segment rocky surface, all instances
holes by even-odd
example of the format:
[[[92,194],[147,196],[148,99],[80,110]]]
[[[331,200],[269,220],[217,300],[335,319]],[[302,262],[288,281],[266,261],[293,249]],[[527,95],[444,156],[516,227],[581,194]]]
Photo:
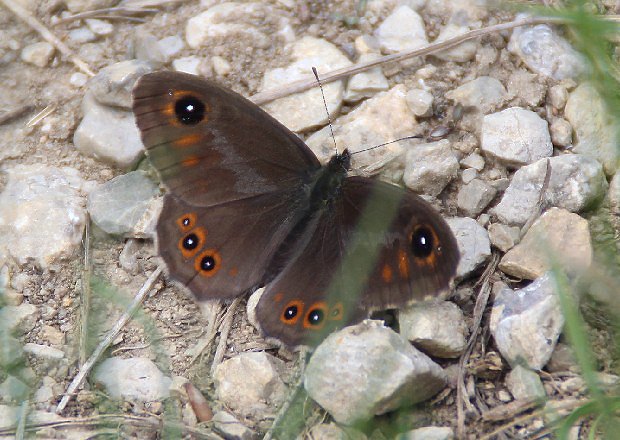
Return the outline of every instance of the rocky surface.
[[[461,259],[450,303],[424,304],[382,317],[393,329],[376,324],[351,327],[331,336],[312,356],[304,374],[303,357],[263,340],[240,306],[235,315],[221,320],[221,305],[199,306],[179,286],[162,277],[151,289],[139,314],[124,327],[61,417],[113,417],[117,435],[136,438],[193,436],[187,430],[212,438],[259,438],[298,409],[302,420],[292,438],[388,438],[441,439],[481,437],[502,426],[509,438],[538,437],[549,428],[549,417],[509,412],[517,403],[546,396],[549,409],[585,396],[587,388],[565,333],[557,289],[547,269],[559,266],[566,270],[571,288],[617,285],[618,280],[601,268],[599,246],[607,240],[616,251],[620,224],[617,127],[596,84],[586,80],[589,68],[561,27],[542,24],[488,35],[428,56],[384,64],[322,86],[338,149],[354,151],[352,174],[370,175],[414,190],[443,213],[457,237]],[[159,263],[153,230],[161,205],[156,176],[145,157],[130,108],[133,83],[144,72],[166,68],[206,76],[246,96],[281,87],[297,79],[312,80],[311,66],[323,77],[334,70],[512,19],[509,13],[475,1],[388,0],[325,2],[283,0],[175,2],[111,18],[105,14],[79,19],[70,15],[122,4],[114,0],[63,0],[59,2],[19,1],[97,73],[92,78],[5,9],[0,9],[0,119],[0,427],[12,427],[25,412],[30,424],[56,420],[55,407],[81,364]],[[305,140],[324,163],[335,151],[320,90],[315,88],[268,103],[263,107]],[[586,319],[602,387],[612,387],[617,381],[609,326],[595,313],[595,326]],[[205,397],[213,423],[199,424],[189,395],[179,384],[189,379]],[[95,432],[92,428],[37,427],[37,438],[87,438]],[[479,295],[488,280],[494,287],[485,309],[477,311]],[[477,314],[482,313],[482,327],[467,350]],[[585,438],[591,425],[577,423],[572,430]],[[466,410],[463,428],[454,415],[461,404]],[[605,282],[590,283],[581,277],[598,275]],[[482,272],[499,260],[499,268],[489,275]],[[604,2],[600,9],[613,12],[613,2]],[[291,398],[301,393],[302,409]],[[353,429],[342,423],[364,422]],[[613,295],[604,300],[614,310]],[[456,398],[462,375],[461,401]]]

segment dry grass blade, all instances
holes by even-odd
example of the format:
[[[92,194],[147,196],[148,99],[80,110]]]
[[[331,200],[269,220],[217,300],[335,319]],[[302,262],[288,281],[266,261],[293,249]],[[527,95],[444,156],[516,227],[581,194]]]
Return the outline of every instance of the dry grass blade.
[[[56,105],[52,104],[47,106],[42,110],[32,117],[26,124],[27,127],[32,127],[36,125],[56,110]]]
[[[133,316],[144,300],[147,294],[162,272],[162,268],[158,267],[150,276],[136,295],[128,308],[105,337],[95,349],[89,358],[84,364],[67,389],[57,407],[55,412],[58,414],[62,412],[75,392],[99,358],[116,337],[121,330]]]
[[[120,3],[123,7],[140,8],[145,8],[158,7],[169,4],[180,3],[184,2],[186,0],[127,0]]]
[[[218,329],[222,322],[223,316],[220,315],[223,307],[222,301],[218,300],[214,300],[209,305],[207,310],[202,309],[202,312],[209,323],[205,332],[205,336],[197,342],[195,346],[191,350],[193,354],[190,363],[191,366],[197,361],[204,352],[208,349],[215,339]]]
[[[355,64],[351,66],[321,74],[321,82],[325,84],[360,73],[389,62],[395,62],[419,56],[427,55],[454,47],[466,41],[486,35],[524,26],[545,23],[563,23],[559,18],[541,17],[532,18],[494,25],[470,31],[445,41],[434,43],[419,48],[381,57],[369,62]],[[255,94],[249,99],[258,105],[262,105],[279,98],[310,89],[316,86],[316,82],[310,74],[308,79],[299,80],[280,87]]]
[[[501,435],[508,430],[516,426],[524,425],[531,420],[541,417],[548,411],[543,408],[531,413],[511,420],[511,421],[480,437],[479,440],[489,440],[497,438],[498,435]],[[562,401],[555,405],[555,410],[572,410],[582,405],[588,401],[588,399],[576,399],[568,401]]]
[[[74,52],[52,33],[52,32],[20,5],[17,2],[9,0],[0,0],[3,5],[21,19],[25,23],[40,34],[45,40],[51,44],[60,52],[65,56],[77,67],[83,72],[90,76],[94,76],[94,73],[86,63],[77,56]]]
[[[80,320],[81,320],[79,339],[79,353],[78,358],[80,367],[86,362],[87,358],[88,333],[89,323],[89,316],[91,301],[91,282],[92,268],[90,254],[90,217],[87,212],[86,224],[82,241],[84,253],[81,286]]]
[[[521,239],[525,234],[529,230],[531,226],[540,216],[545,210],[546,206],[545,196],[549,186],[552,169],[551,163],[548,158],[546,161],[546,169],[543,183],[541,187],[535,211],[532,214],[521,229],[520,233]]]
[[[130,19],[134,17],[126,17],[125,15],[157,13],[160,10],[152,8],[147,8],[117,7],[106,8],[88,11],[75,14],[61,19],[54,24],[54,26],[67,23],[78,20],[90,18],[103,18]]]
[[[493,254],[492,258],[478,282],[481,286],[476,301],[474,312],[474,321],[472,327],[472,331],[465,351],[459,360],[457,387],[457,430],[459,438],[464,438],[465,430],[465,414],[464,405],[466,397],[465,376],[465,366],[468,361],[479,333],[482,319],[484,311],[487,305],[491,290],[490,281],[490,276],[494,273],[499,262],[499,254]]]
[[[116,426],[128,425],[137,428],[160,430],[164,424],[162,417],[153,415],[146,416],[123,414],[125,415],[113,414],[103,414],[94,416],[79,418],[66,418],[49,422],[31,423],[25,426],[26,431],[31,432],[49,428],[70,428],[83,429],[89,427],[95,428],[102,425],[118,425]],[[199,428],[185,425],[171,420],[166,420],[166,426],[183,432],[192,436],[193,439],[217,440],[222,440],[222,438],[214,434],[209,430]],[[15,427],[2,427],[0,430],[0,436],[13,435],[17,432]]]
[[[482,420],[489,422],[498,422],[513,418],[519,414],[541,405],[541,401],[537,399],[524,399],[522,400],[516,400],[507,404],[495,407],[491,410],[487,411],[482,414]]]
[[[242,297],[238,297],[233,300],[226,313],[220,327],[220,338],[211,367],[211,374],[212,376],[218,364],[222,362],[226,348],[229,333],[232,326],[233,320],[236,310],[242,299]]]

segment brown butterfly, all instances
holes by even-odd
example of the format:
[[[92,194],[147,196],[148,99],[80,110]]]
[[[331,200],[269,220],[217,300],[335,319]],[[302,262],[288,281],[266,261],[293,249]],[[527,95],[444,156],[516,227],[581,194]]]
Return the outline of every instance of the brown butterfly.
[[[264,334],[291,346],[317,344],[328,332],[363,319],[373,310],[397,307],[447,291],[455,274],[459,256],[455,239],[445,221],[429,204],[413,193],[396,186],[366,177],[347,176],[350,166],[350,153],[335,154],[325,167],[298,137],[260,108],[241,96],[210,81],[183,73],[159,72],[141,76],[134,89],[133,110],[149,157],[167,189],[157,231],[158,250],[167,265],[170,276],[187,286],[199,300],[232,298],[265,286],[265,290],[257,305],[256,316]]]

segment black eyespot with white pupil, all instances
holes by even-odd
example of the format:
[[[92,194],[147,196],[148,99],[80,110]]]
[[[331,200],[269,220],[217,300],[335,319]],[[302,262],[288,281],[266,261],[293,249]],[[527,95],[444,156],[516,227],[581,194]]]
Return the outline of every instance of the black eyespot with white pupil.
[[[293,305],[288,307],[284,310],[283,317],[286,320],[290,320],[294,319],[297,315],[298,313],[298,307],[295,305]]]
[[[185,227],[189,226],[191,222],[190,218],[186,217],[182,219],[182,225]]]
[[[216,263],[215,259],[211,256],[206,256],[201,259],[200,263],[200,267],[202,270],[207,272],[213,270],[215,267]]]
[[[205,115],[205,104],[199,99],[192,96],[187,96],[178,100],[175,104],[175,115],[180,122],[186,125],[194,125],[202,121]]]
[[[420,258],[425,258],[429,257],[432,253],[434,249],[435,245],[434,240],[434,236],[432,232],[429,228],[425,226],[421,226],[416,229],[413,233],[411,239],[411,249],[414,256]]]
[[[307,318],[309,324],[312,325],[317,325],[321,323],[323,321],[324,317],[324,313],[322,310],[318,309],[314,309],[309,312]]]
[[[189,250],[195,250],[199,243],[199,239],[197,235],[193,233],[187,235],[184,239],[182,244],[184,249]]]

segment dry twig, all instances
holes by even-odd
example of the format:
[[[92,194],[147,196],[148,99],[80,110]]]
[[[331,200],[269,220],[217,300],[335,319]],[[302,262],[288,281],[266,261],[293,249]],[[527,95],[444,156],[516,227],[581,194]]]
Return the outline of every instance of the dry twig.
[[[343,68],[321,74],[321,82],[325,84],[351,76],[389,62],[396,62],[415,57],[427,55],[454,47],[466,41],[486,35],[523,26],[548,23],[563,23],[561,19],[549,17],[535,17],[531,18],[504,23],[473,30],[441,42],[435,42],[419,48],[381,57],[369,62],[359,63]],[[308,79],[302,79],[274,89],[261,92],[254,95],[249,99],[258,105],[262,105],[280,98],[316,87],[316,81],[313,76],[309,75]]]

